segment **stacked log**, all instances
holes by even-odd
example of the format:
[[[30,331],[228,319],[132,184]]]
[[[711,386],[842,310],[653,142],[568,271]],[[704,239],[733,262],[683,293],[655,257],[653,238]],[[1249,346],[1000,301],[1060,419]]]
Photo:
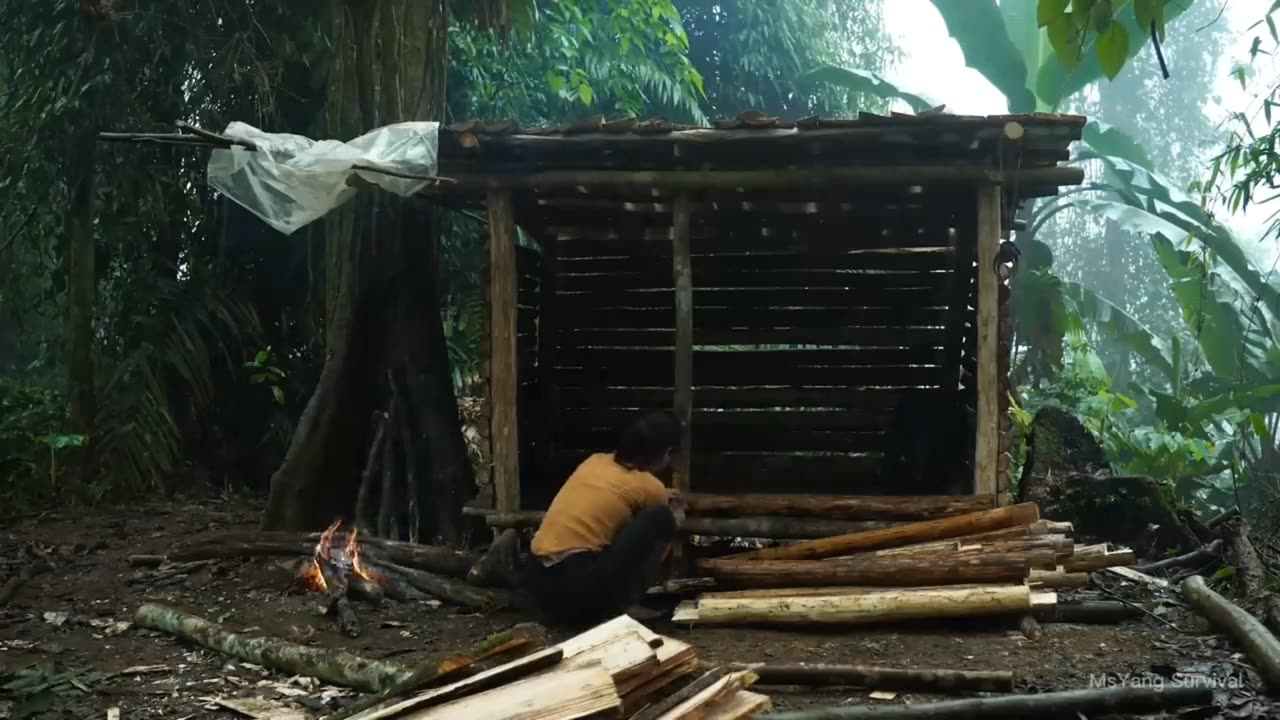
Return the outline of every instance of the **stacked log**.
[[[1073,541],[1071,525],[1042,520],[1034,502],[979,510],[951,498],[951,506],[939,498],[921,498],[913,513],[910,502],[917,498],[825,499],[842,520],[868,519],[850,508],[882,513],[889,507],[896,517],[914,516],[917,520],[694,562],[696,573],[715,584],[714,589],[680,605],[673,618],[676,622],[711,624],[851,624],[996,615],[1056,617],[1057,590],[1087,584],[1090,571],[1136,563],[1132,550],[1103,545],[1081,545]],[[767,502],[755,498],[737,505],[755,512],[780,511],[814,514],[814,506],[784,496]],[[732,500],[700,504],[724,512]]]

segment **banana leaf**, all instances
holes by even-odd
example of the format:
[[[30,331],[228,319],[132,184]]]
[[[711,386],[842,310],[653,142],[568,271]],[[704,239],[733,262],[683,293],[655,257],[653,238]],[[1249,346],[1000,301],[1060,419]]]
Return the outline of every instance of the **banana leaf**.
[[[1028,70],[1020,49],[1011,39],[999,6],[995,0],[932,0],[933,4],[942,16],[949,32],[961,48],[967,66],[978,71],[1006,96],[1010,113],[1031,113],[1037,110],[1037,97],[1028,87]]]
[[[906,101],[915,112],[921,112],[935,105],[924,97],[901,88],[873,72],[859,69],[848,69],[829,65],[820,67],[805,73],[796,78],[796,83],[825,83],[841,87],[857,93],[874,96],[885,99],[900,99]]]
[[[1159,338],[1139,320],[1093,291],[1077,283],[1064,281],[1061,285],[1063,295],[1081,319],[1096,326],[1108,336],[1140,357],[1172,381],[1175,373],[1168,344]]]

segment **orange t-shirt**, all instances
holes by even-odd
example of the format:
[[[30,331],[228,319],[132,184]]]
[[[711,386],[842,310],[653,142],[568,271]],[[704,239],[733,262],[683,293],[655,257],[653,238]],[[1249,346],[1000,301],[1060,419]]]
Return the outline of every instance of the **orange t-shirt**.
[[[539,558],[548,558],[571,551],[581,550],[598,551],[610,544],[620,529],[636,512],[651,506],[667,504],[668,498],[665,486],[651,473],[626,469],[615,462],[610,452],[590,455],[571,475],[553,500],[531,544],[532,553]]]

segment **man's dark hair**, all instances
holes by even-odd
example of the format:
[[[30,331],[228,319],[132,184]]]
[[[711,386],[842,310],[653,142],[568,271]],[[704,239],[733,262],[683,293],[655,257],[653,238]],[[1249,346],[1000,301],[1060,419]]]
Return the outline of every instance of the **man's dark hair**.
[[[664,411],[650,412],[632,422],[622,433],[614,453],[614,460],[625,468],[636,470],[647,470],[660,462],[668,451],[675,452],[679,450],[682,441],[683,427],[679,420],[670,412]]]

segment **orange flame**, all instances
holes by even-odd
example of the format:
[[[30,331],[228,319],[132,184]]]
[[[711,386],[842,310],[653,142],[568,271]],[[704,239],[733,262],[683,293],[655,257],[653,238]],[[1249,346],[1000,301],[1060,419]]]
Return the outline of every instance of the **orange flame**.
[[[382,583],[381,576],[365,567],[361,557],[358,528],[353,528],[349,534],[344,545],[335,551],[333,546],[335,537],[341,526],[341,519],[329,526],[321,535],[313,551],[313,556],[300,568],[296,580],[302,589],[326,594],[329,590],[329,583],[325,581],[322,563],[327,563],[339,576],[344,582],[349,572],[369,582]]]
[[[363,579],[376,583],[379,579],[377,575],[367,570],[363,565],[359,551],[358,536],[359,528],[353,528],[348,538],[348,541],[345,547],[345,553],[351,565],[352,572]]]

